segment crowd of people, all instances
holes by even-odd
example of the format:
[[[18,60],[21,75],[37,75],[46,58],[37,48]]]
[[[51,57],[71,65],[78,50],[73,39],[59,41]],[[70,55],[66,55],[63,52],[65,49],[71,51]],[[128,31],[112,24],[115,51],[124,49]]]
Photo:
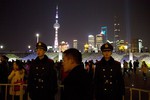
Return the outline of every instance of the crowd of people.
[[[42,42],[38,42],[36,45],[36,49],[37,57],[31,61],[24,62],[20,60],[9,62],[9,58],[4,55],[1,56],[0,69],[0,84],[23,84],[27,84],[27,87],[22,87],[23,92],[19,90],[22,88],[15,85],[11,85],[9,88],[9,100],[11,100],[12,96],[14,97],[14,100],[20,100],[20,94],[26,95],[26,93],[29,93],[29,97],[33,100],[55,100],[55,96],[58,91],[58,88],[60,84],[64,86],[61,90],[61,100],[94,100],[92,99],[99,100],[122,100],[125,93],[125,89],[124,78],[126,73],[130,77],[131,72],[136,73],[136,69],[139,68],[139,61],[137,60],[132,63],[132,61],[127,62],[125,59],[123,62],[123,71],[121,67],[121,63],[115,60],[112,56],[113,47],[110,43],[106,43],[101,46],[101,50],[103,55],[102,59],[99,61],[93,62],[93,60],[82,62],[82,54],[77,49],[73,48],[68,49],[63,52],[63,60],[54,62],[54,60],[49,58],[46,54],[47,48],[46,44]],[[144,60],[140,68],[143,74],[143,79],[146,80],[147,78],[148,66]],[[0,85],[0,100],[5,100],[5,93],[6,87]]]

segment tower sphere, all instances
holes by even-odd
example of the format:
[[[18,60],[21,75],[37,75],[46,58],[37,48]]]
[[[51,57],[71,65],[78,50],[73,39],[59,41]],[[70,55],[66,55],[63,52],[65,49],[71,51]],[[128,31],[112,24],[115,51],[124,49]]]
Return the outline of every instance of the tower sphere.
[[[60,26],[59,23],[55,23],[53,27],[57,29],[61,27]]]

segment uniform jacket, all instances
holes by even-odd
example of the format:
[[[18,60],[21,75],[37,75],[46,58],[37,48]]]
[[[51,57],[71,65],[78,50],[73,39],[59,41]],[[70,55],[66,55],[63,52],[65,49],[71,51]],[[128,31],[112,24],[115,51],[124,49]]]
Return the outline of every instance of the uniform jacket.
[[[95,72],[95,78],[94,76],[95,84],[95,92],[96,100],[121,100],[121,99],[125,92],[124,81],[123,77],[122,76],[121,66],[120,62],[116,61],[111,57],[109,61],[107,61],[103,58],[102,57],[101,61],[97,62]]]
[[[51,59],[50,59],[45,55],[43,59],[41,60],[37,57],[31,64],[29,72],[28,83],[28,88],[29,94],[31,98],[31,99],[35,100],[33,99],[41,100],[39,99],[44,100],[46,100],[43,98],[46,98],[50,100],[53,100],[54,98],[54,96],[57,90],[57,74],[55,69],[54,68],[54,61]]]
[[[65,79],[64,80],[64,89],[63,96],[63,100],[91,100],[92,95],[91,92],[91,82],[90,78],[88,74],[85,70],[83,66],[84,65],[81,65],[77,66],[70,72],[69,73]]]

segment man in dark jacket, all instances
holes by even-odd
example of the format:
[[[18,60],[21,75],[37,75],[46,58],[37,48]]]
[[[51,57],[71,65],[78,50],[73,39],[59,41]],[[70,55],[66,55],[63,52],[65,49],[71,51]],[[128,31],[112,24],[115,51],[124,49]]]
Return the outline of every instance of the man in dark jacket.
[[[55,69],[54,68],[54,62],[53,60],[48,58],[45,54],[45,53],[47,50],[47,46],[42,42],[38,42],[36,45],[36,52],[38,57],[32,62],[30,67],[28,79],[28,87],[29,95],[31,99],[32,100],[54,100],[55,96],[56,91],[57,93],[57,74]]]
[[[63,97],[62,95],[63,99],[64,100],[92,100],[92,90],[90,77],[87,72],[84,68],[84,66],[82,62],[82,58],[81,54],[77,49],[71,48],[69,49],[65,51],[64,50],[63,60],[63,64],[64,72],[66,72],[69,74],[65,77],[64,82],[64,86]]]
[[[4,55],[3,54],[0,58],[1,58],[0,65],[0,84],[7,84],[8,82],[8,78],[9,66],[8,62],[9,58]],[[4,86],[0,86],[0,100],[4,100],[5,96],[6,87]]]
[[[96,100],[122,100],[123,96],[125,92],[124,80],[122,75],[121,66],[120,62],[114,60],[114,58],[110,55],[112,54],[113,46],[111,44],[107,43],[106,43],[101,46],[101,50],[103,55],[103,59],[102,57],[101,61],[97,62],[95,72],[95,94]]]

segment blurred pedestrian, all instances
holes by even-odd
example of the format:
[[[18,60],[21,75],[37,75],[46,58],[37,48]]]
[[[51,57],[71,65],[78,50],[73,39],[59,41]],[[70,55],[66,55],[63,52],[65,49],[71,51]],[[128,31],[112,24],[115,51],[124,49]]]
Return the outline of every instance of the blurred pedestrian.
[[[139,61],[137,60],[136,59],[133,63],[133,69],[135,75],[136,73],[136,71],[139,66]]]
[[[0,84],[7,84],[8,82],[8,78],[9,66],[8,62],[9,58],[7,56],[3,55],[1,56],[0,57]],[[6,87],[4,86],[0,86],[0,100],[4,100],[6,93],[5,95]]]
[[[129,68],[128,72],[131,72],[129,71],[133,72],[133,67],[132,60],[130,60],[129,63]]]
[[[125,60],[123,60],[123,75],[124,77],[126,73],[128,76],[130,76],[130,75],[128,71],[128,62]]]
[[[147,80],[147,77],[148,67],[145,61],[142,61],[141,70],[143,75],[143,79],[146,80]]]
[[[28,89],[29,95],[31,99],[32,100],[55,100],[55,95],[57,91],[57,76],[56,69],[54,67],[54,61],[52,59],[48,58],[49,57],[45,54],[47,50],[47,48],[46,44],[42,42],[38,42],[36,45],[36,51],[37,55],[36,59],[31,62],[29,71],[28,80]]]
[[[110,43],[106,43],[101,46],[101,50],[103,55],[103,57],[100,61],[96,63],[95,76],[95,96],[96,100],[122,100],[123,97],[125,93],[125,88],[124,81],[121,69],[121,65],[120,62],[119,62],[115,60],[114,59],[111,55],[112,55],[113,47]]]
[[[71,48],[64,51],[63,56],[63,64],[64,72],[66,72],[69,74],[65,77],[64,82],[64,86],[63,97],[62,95],[63,99],[61,100],[92,100],[92,86],[89,74],[87,72],[84,68],[84,66],[82,62],[82,56],[80,52],[77,49]]]
[[[20,85],[23,84],[24,84],[25,69],[24,69],[22,64],[20,60],[17,60],[13,62],[13,69],[8,77],[9,82],[10,80],[11,85],[9,90],[9,94],[12,96],[10,97],[15,99],[13,100],[20,100],[20,96],[22,95],[23,97],[24,91],[23,87],[22,89]],[[17,84],[19,85],[15,85],[16,84]]]

